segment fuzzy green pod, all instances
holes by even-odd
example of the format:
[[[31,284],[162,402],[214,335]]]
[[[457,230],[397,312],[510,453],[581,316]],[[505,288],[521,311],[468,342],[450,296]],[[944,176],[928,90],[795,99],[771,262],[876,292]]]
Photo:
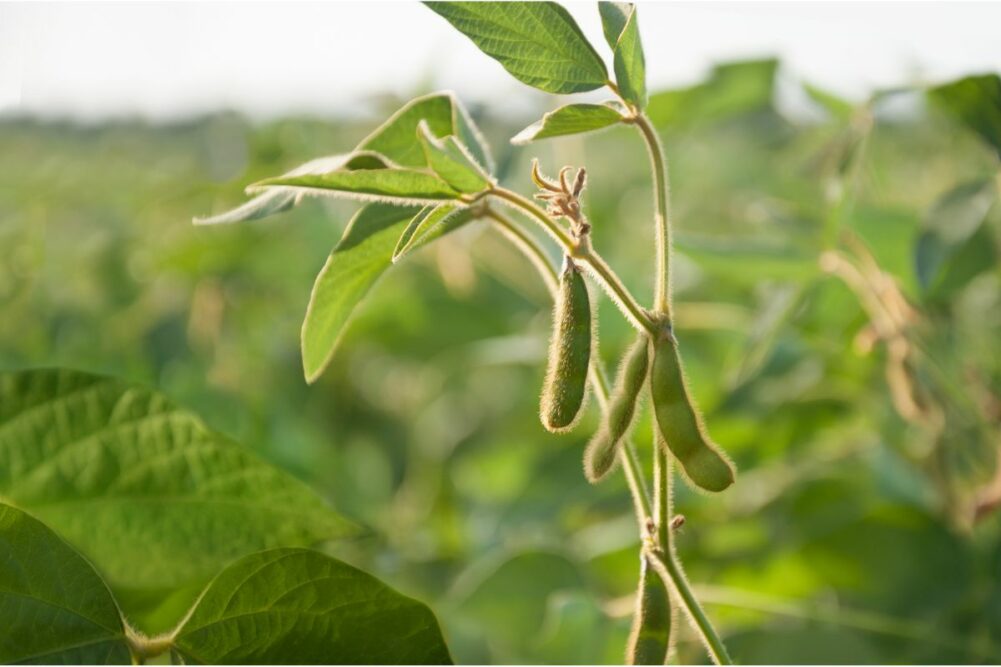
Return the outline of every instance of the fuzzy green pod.
[[[624,358],[618,371],[603,422],[589,443],[585,455],[585,475],[590,482],[595,483],[604,478],[614,466],[620,443],[626,434],[632,422],[639,395],[647,375],[649,360],[649,337],[641,332]]]
[[[589,297],[584,279],[572,259],[566,257],[560,279],[554,314],[553,334],[550,344],[547,372],[541,396],[540,418],[545,428],[552,432],[565,432],[574,426],[584,401],[592,344],[592,316]]]
[[[627,645],[626,663],[630,665],[664,665],[670,647],[672,624],[672,610],[668,589],[658,573],[651,567],[646,557],[642,557],[640,584],[637,593],[637,599],[632,628]]]
[[[676,341],[669,330],[665,330],[654,342],[650,377],[651,381],[651,394],[657,424],[664,441],[690,481],[702,489],[715,492],[722,491],[733,483],[735,476],[733,466],[707,434],[701,417],[696,410],[686,387]]]

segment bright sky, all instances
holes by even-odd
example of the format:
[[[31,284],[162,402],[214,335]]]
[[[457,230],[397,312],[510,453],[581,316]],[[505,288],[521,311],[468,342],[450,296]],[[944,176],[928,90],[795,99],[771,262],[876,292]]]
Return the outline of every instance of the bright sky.
[[[90,119],[137,114],[160,120],[228,107],[262,117],[289,112],[339,112],[379,92],[411,93],[420,83],[456,90],[467,100],[491,100],[505,105],[530,93],[431,11],[414,2],[368,2],[332,3],[265,2],[0,4],[0,112],[25,112]],[[787,76],[807,79],[849,96],[860,96],[871,88],[918,80],[940,80],[971,72],[1001,71],[1001,3],[885,3],[641,2],[640,22],[652,88],[671,87],[697,81],[715,61],[775,54],[783,59]],[[607,55],[594,2],[569,4],[570,10],[602,54]]]

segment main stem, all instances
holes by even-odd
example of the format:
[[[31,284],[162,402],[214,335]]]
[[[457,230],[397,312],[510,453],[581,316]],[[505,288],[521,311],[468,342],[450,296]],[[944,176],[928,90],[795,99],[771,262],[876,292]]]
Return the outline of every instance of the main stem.
[[[528,234],[506,216],[488,206],[485,210],[485,215],[497,223],[502,232],[524,253],[540,273],[551,295],[555,298],[557,289],[558,274],[546,252],[533,237]],[[642,470],[632,442],[627,438],[619,452],[619,457],[632,496],[637,519],[642,534],[646,533],[648,520],[653,514],[649,491],[643,483]],[[593,360],[589,370],[589,379],[602,411],[606,410],[610,392],[607,379],[598,361]]]
[[[670,321],[671,315],[670,253],[671,245],[671,235],[668,179],[666,161],[659,137],[646,116],[640,112],[633,121],[641,133],[650,158],[654,189],[657,270],[655,290],[655,310]]]
[[[658,548],[647,548],[648,556],[660,575],[670,583],[711,657],[718,664],[732,664],[725,646],[694,594],[674,550],[671,523],[671,494],[672,478],[671,459],[655,430],[654,465]],[[657,275],[655,295],[655,311],[671,322],[670,260],[671,238],[669,194],[666,163],[662,145],[655,130],[645,115],[640,113],[635,116],[634,123],[639,129],[650,157],[653,180],[657,245]]]

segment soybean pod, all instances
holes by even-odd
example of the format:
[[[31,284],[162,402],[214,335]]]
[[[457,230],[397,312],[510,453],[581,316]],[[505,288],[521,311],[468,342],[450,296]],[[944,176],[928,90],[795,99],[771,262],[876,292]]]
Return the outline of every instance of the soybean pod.
[[[641,332],[621,363],[602,423],[588,445],[584,458],[585,476],[593,483],[599,481],[605,477],[613,467],[619,450],[619,446],[631,425],[639,395],[647,375],[649,360],[649,337]]]
[[[554,308],[553,334],[550,344],[547,372],[541,396],[540,418],[545,428],[552,432],[561,432],[569,430],[575,425],[584,401],[592,346],[592,316],[590,302],[584,278],[570,257],[565,257]]]
[[[626,663],[630,665],[664,665],[670,648],[672,625],[672,608],[668,590],[660,575],[649,563],[647,557],[643,556],[641,560],[640,584],[637,593],[637,599],[632,628],[627,645]]]
[[[707,433],[701,417],[695,408],[686,386],[676,341],[668,326],[654,340],[651,373],[651,393],[656,421],[660,432],[668,448],[680,465],[688,479],[697,486],[708,491],[722,491],[733,483],[735,476],[732,465]]]

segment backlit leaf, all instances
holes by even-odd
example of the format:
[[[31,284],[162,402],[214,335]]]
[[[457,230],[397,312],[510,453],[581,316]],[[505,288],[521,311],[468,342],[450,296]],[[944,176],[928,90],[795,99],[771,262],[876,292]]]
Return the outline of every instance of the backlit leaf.
[[[997,153],[1001,154],[1001,78],[995,73],[986,75],[970,76],[929,90],[930,99],[951,114],[986,141]]]
[[[603,104],[569,104],[544,115],[542,119],[528,126],[511,139],[512,144],[525,144],[541,139],[590,132],[606,128],[622,121],[623,115],[611,106]]]
[[[439,139],[432,134],[426,122],[422,122],[418,127],[418,135],[430,168],[451,187],[460,192],[467,193],[478,193],[490,187],[489,178],[464,146],[453,135]]]
[[[396,263],[405,256],[476,218],[476,211],[469,207],[462,207],[449,203],[434,207],[428,206],[415,215],[401,235],[393,254],[392,261]]]
[[[599,10],[606,39],[614,54],[613,66],[620,93],[625,99],[641,109],[646,106],[647,98],[645,75],[645,59],[638,27],[636,6],[630,3],[604,2],[599,2]]]

